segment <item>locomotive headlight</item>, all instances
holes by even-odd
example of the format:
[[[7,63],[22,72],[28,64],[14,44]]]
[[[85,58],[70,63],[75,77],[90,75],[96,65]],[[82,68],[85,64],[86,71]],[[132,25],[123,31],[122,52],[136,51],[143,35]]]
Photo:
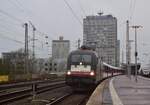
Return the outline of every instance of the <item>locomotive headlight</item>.
[[[71,72],[69,71],[68,70],[67,75],[71,75]]]
[[[91,71],[90,74],[92,76],[96,75],[95,74],[94,71]]]
[[[82,62],[80,62],[80,65],[82,65]]]

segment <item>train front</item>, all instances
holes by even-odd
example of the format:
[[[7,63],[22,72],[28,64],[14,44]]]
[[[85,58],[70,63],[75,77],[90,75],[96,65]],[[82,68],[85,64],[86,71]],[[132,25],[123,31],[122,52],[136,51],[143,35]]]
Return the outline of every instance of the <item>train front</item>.
[[[67,67],[67,71],[68,70],[66,74],[66,84],[70,86],[75,89],[80,88],[80,89],[83,88],[87,88],[93,86],[94,83],[95,85],[96,74],[95,69],[96,71],[96,56],[93,51],[82,50],[78,50],[73,52],[69,55],[68,60]]]

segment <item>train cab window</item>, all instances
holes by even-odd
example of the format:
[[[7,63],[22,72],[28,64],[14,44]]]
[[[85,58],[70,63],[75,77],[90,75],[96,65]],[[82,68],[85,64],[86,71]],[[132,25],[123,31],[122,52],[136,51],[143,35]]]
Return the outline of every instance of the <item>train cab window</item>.
[[[92,56],[87,54],[88,55],[72,55],[71,58],[71,62],[74,63],[78,62],[91,63]]]
[[[92,63],[91,62],[91,55],[82,55],[82,62]]]
[[[72,55],[71,58],[71,62],[80,62],[80,58],[81,60],[80,55]]]

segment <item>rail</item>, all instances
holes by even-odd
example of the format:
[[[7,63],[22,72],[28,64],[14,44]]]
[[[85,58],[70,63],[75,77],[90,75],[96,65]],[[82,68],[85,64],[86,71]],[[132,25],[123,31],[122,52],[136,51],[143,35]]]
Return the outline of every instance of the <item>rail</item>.
[[[4,94],[1,94],[0,97],[0,104],[9,103],[13,101],[17,101],[17,100],[29,97],[33,95],[33,89],[32,88],[30,89],[26,89],[17,91]],[[48,85],[42,86],[36,88],[35,93],[38,94],[51,90],[65,86],[65,82],[56,82],[58,83],[53,83]]]

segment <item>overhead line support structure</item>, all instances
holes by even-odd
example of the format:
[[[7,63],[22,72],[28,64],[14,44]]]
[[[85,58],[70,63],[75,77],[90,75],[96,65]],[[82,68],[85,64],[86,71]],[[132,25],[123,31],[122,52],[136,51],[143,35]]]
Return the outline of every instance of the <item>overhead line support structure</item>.
[[[135,81],[138,82],[137,77],[138,73],[137,66],[137,58],[138,54],[137,47],[137,29],[139,28],[143,28],[143,27],[139,25],[134,25],[136,26],[131,26],[134,30],[135,28]]]
[[[28,23],[26,23],[24,24],[25,28],[25,53],[24,51],[25,55],[25,73],[29,73],[28,68],[29,70],[28,63]]]
[[[31,21],[28,22],[31,24],[31,25],[33,29],[33,38],[32,41],[33,41],[32,45],[33,43],[32,48],[33,51],[32,56],[32,64],[33,62],[32,66],[32,70],[36,69],[34,68],[35,62],[35,39],[36,41],[35,37],[35,33],[36,29],[34,25],[33,25]]]
[[[129,21],[127,19],[126,23],[127,25],[126,29],[127,27],[126,34],[126,61],[127,71],[127,75],[130,79],[131,77],[131,73],[130,64],[131,60],[130,55],[130,48],[129,35]]]

